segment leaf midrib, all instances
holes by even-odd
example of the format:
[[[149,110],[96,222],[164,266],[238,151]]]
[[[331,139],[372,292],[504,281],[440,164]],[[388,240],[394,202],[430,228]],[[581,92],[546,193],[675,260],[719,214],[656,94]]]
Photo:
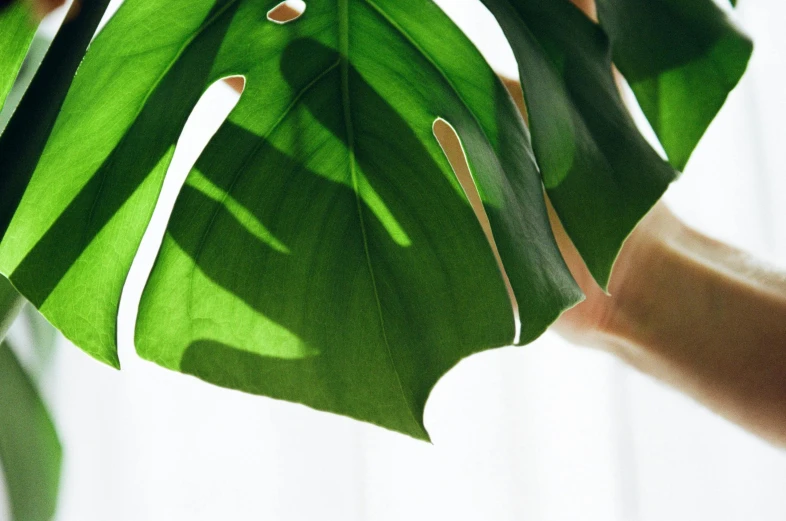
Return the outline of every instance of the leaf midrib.
[[[286,118],[300,103],[306,94],[341,63],[336,61],[319,74],[298,92],[276,121],[272,124],[264,135],[259,137],[254,147],[248,154],[240,166],[236,169],[230,184],[216,207],[207,226],[201,236],[195,254],[190,276],[191,282],[189,292],[187,315],[192,319],[189,323],[193,324],[194,316],[191,309],[194,291],[194,275],[208,238],[221,208],[232,193],[238,181],[261,147],[268,142],[272,135]],[[193,326],[191,326],[191,335],[193,338]]]
[[[442,67],[440,67],[430,54],[426,52],[402,26],[373,0],[363,0],[373,9],[411,45],[415,50],[421,54],[448,85],[477,126],[486,142],[494,148],[486,130],[475,113],[470,107],[454,83]],[[507,171],[501,164],[495,155],[494,160],[502,171]],[[470,172],[474,178],[473,168],[470,163]],[[499,81],[495,74],[495,81]]]
[[[497,148],[490,138],[487,130],[469,104],[446,72],[434,59],[430,54],[426,52],[402,26],[373,0],[363,0],[374,10],[410,44],[416,51],[422,55],[435,71],[439,74],[469,115],[484,140],[495,152],[491,157],[498,169],[505,174],[502,180],[509,184],[508,177],[508,170],[502,163],[497,154]],[[481,198],[481,202],[485,208],[486,203],[482,201],[483,187],[478,184],[472,159],[466,154],[467,164],[471,178]],[[500,264],[499,270],[502,277],[508,278],[504,264]],[[512,314],[516,316],[515,303],[516,297],[514,293],[514,300],[511,304]],[[495,80],[503,90],[507,91],[498,78],[492,71]],[[493,229],[491,235],[496,245]],[[461,137],[456,130],[456,134],[461,141]],[[527,141],[525,133],[523,138]],[[535,167],[539,168],[536,162]],[[490,248],[494,249],[490,243]],[[454,124],[449,122],[450,126]]]
[[[338,0],[339,29],[340,81],[345,128],[347,136],[347,145],[351,180],[355,197],[365,256],[375,298],[375,302],[387,355],[395,376],[401,395],[411,419],[417,427],[421,427],[409,398],[405,392],[401,377],[393,356],[387,333],[378,287],[371,259],[367,232],[359,190],[358,177],[356,161],[354,127],[351,112],[351,99],[349,85],[349,72],[350,68],[349,51],[349,0]]]

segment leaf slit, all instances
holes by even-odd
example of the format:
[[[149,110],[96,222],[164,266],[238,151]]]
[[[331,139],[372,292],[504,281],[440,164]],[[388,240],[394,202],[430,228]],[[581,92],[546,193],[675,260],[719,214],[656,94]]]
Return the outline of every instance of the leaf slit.
[[[278,4],[267,13],[267,19],[272,22],[282,25],[295,21],[303,15],[306,9],[306,3],[302,0],[285,0]]]
[[[464,147],[458,134],[453,126],[443,118],[439,117],[434,121],[432,128],[434,135],[450,164],[457,179],[461,186],[484,233],[494,255],[510,300],[516,326],[516,332],[513,343],[518,343],[521,332],[521,326],[518,311],[518,304],[504,265],[501,259],[483,203],[469,165]]]
[[[145,232],[133,260],[124,285],[119,306],[117,325],[118,353],[121,361],[134,358],[135,352],[133,341],[138,309],[144,288],[147,283],[159,250],[177,198],[188,176],[192,171],[201,153],[237,104],[245,87],[246,79],[242,76],[230,76],[214,82],[208,87],[197,102],[187,120],[174,147],[174,152],[164,179],[164,184]]]

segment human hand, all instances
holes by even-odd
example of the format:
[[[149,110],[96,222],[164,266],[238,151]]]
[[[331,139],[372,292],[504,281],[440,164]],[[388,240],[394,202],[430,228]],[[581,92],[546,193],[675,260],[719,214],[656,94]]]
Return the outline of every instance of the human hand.
[[[25,1],[31,4],[33,12],[36,18],[40,20],[50,12],[64,4],[66,0],[0,0],[0,8],[6,7],[12,4],[16,1]],[[73,3],[78,5],[78,0]]]
[[[33,5],[33,9],[35,14],[39,19],[42,18],[50,12],[61,6],[65,3],[65,0],[30,0]],[[74,4],[78,4],[78,0],[75,0]]]
[[[653,279],[647,275],[649,271],[657,268],[664,246],[686,231],[684,225],[661,201],[644,217],[625,242],[614,265],[608,287],[608,293],[604,292],[595,281],[562,225],[547,198],[549,217],[557,244],[574,278],[586,296],[585,300],[563,314],[553,326],[554,330],[572,342],[610,350],[615,349],[614,337],[628,319],[627,312],[630,303],[651,289],[647,284]]]
[[[658,204],[639,224],[625,243],[617,259],[611,278],[607,294],[596,283],[562,225],[555,211],[545,195],[552,230],[560,250],[574,278],[586,296],[585,300],[563,314],[554,325],[554,330],[575,343],[595,345],[601,347],[608,347],[608,335],[613,334],[610,330],[623,315],[622,308],[632,293],[643,286],[642,280],[647,280],[643,258],[655,263],[662,244],[681,231],[683,225],[662,203]],[[527,117],[522,88],[518,81],[500,77],[526,121]]]

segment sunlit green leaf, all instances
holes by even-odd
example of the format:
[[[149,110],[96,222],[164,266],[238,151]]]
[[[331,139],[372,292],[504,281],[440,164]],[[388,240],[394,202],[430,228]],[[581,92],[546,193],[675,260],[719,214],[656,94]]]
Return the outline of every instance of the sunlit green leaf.
[[[701,137],[745,71],[752,49],[751,41],[736,29],[721,9],[711,0],[597,0],[600,22],[611,38],[614,61],[629,83],[650,123],[658,136],[671,162],[677,169],[682,170]]]
[[[39,65],[45,55],[51,41],[43,37],[36,37],[31,44],[26,57],[17,77],[16,83],[6,98],[5,103],[0,111],[0,134],[4,131],[9,119],[21,100],[24,93],[29,86]]]
[[[16,210],[48,140],[71,82],[108,4],[110,0],[80,0],[79,16],[64,24],[57,34],[26,92],[0,138],[0,215],[0,237],[5,233]],[[49,188],[57,192],[55,187]]]
[[[4,472],[13,521],[51,521],[56,507],[61,461],[61,447],[52,421],[33,384],[26,374],[7,342],[0,343],[0,471]]]
[[[521,324],[519,343],[530,342],[581,296],[556,247],[544,208],[543,185],[594,277],[604,287],[623,241],[677,174],[641,137],[621,100],[612,73],[609,30],[617,59],[675,165],[682,166],[747,61],[748,44],[706,0],[642,3],[602,0],[600,28],[566,0],[483,0],[498,19],[519,62],[532,130],[531,140],[507,92],[473,46],[430,0],[309,0],[304,15],[285,24],[268,19],[280,0],[128,0],[82,57],[108,1],[83,0],[80,17],[63,28],[0,141],[0,233],[0,269],[47,318],[90,355],[117,367],[116,318],[122,286],[155,204],[178,137],[194,105],[211,84],[229,76],[244,75],[247,85],[238,105],[204,151],[183,187],[141,303],[136,339],[141,357],[220,385],[306,404],[426,438],[422,412],[431,387],[460,359],[481,350],[514,342],[514,311],[503,280],[509,279]],[[456,129],[501,258],[501,269],[461,186],[431,130],[440,117]],[[644,28],[634,46],[625,16],[633,27],[656,19],[668,24]],[[696,106],[683,99],[701,73],[710,79],[696,90]],[[678,109],[690,114],[681,126],[668,114]],[[676,36],[674,49],[662,48],[671,30]],[[644,63],[648,51],[664,59]]]
[[[476,50],[435,5],[427,0],[311,0],[303,17],[282,26],[265,18],[278,1],[129,0],[91,46],[0,250],[0,267],[61,331],[95,357],[116,365],[115,321],[122,284],[154,204],[175,143],[193,105],[210,84],[229,75],[245,75],[248,85],[237,107],[204,152],[180,195],[160,254],[142,300],[136,344],[142,357],[221,385],[308,404],[426,438],[421,416],[428,393],[439,377],[463,357],[480,350],[513,342],[514,316],[494,254],[431,129],[436,117],[451,122],[460,136],[518,304],[523,343],[533,339],[581,296],[556,248],[547,219],[541,185],[523,124],[508,94]]]

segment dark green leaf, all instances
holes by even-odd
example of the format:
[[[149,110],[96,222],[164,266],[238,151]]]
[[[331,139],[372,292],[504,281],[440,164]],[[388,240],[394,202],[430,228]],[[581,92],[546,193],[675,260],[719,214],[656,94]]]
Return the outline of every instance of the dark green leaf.
[[[6,341],[0,344],[0,464],[4,473],[11,507],[13,521],[50,521],[55,511],[60,473],[61,459],[61,447],[53,424],[34,386],[25,372]]]
[[[657,155],[638,132],[619,96],[612,74],[608,41],[603,31],[567,0],[483,0],[499,22],[511,45],[519,65],[532,133],[533,146],[549,196],[564,226],[597,282],[605,289],[615,259],[624,241],[638,222],[655,203],[675,176],[675,172]]]
[[[565,309],[581,297],[553,241],[526,130],[506,90],[464,36],[430,0],[311,0],[303,17],[282,26],[265,19],[278,1],[129,0],[94,42],[76,78],[21,205],[0,248],[0,267],[58,328],[94,357],[116,365],[115,322],[123,282],[153,207],[177,139],[192,107],[210,84],[229,75],[245,75],[248,85],[237,107],[204,152],[180,195],[160,254],[142,300],[136,344],[142,357],[218,384],[298,402],[361,419],[424,438],[422,413],[429,390],[450,367],[471,353],[513,342],[513,313],[496,260],[465,195],[433,135],[432,124],[440,116],[452,124],[460,136],[518,304],[523,343],[534,339]]]
[[[627,80],[675,168],[682,170],[700,139],[745,71],[752,49],[751,41],[736,29],[721,9],[711,0],[597,0],[600,22],[611,38],[614,61]]]

